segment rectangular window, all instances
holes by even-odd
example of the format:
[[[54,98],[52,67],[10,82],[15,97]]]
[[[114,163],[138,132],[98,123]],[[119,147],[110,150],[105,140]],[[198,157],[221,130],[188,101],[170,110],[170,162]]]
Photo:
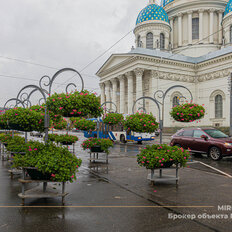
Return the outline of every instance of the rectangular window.
[[[188,137],[192,137],[193,135],[193,130],[186,130],[183,132],[183,136]]]
[[[192,21],[192,38],[193,40],[198,39],[199,39],[199,18],[193,18]]]

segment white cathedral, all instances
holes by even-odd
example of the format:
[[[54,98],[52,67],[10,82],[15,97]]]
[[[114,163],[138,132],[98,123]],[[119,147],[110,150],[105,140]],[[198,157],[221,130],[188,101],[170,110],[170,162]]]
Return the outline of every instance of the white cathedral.
[[[204,119],[199,122],[198,126],[214,126],[227,127],[230,123],[230,96],[228,88],[229,84],[228,80],[232,72],[232,0],[163,0],[161,5],[156,4],[154,0],[150,0],[149,4],[145,8],[141,10],[137,18],[134,30],[135,40],[135,46],[129,53],[114,54],[110,56],[96,74],[100,78],[101,98],[101,102],[110,101],[114,102],[117,106],[118,112],[126,114],[131,114],[134,103],[137,99],[143,96],[154,97],[154,93],[158,90],[166,91],[169,88],[176,85],[186,86],[191,92],[193,96],[193,103],[205,104],[206,114]],[[180,122],[176,122],[171,118],[169,113],[172,107],[178,103],[178,97],[183,96],[189,99],[188,92],[180,88],[175,88],[166,96],[164,124],[165,127],[177,127],[187,125]],[[146,100],[135,105],[137,110],[141,105],[146,109],[147,113],[152,112],[158,119],[157,108],[152,101]],[[197,124],[187,124],[189,127]]]

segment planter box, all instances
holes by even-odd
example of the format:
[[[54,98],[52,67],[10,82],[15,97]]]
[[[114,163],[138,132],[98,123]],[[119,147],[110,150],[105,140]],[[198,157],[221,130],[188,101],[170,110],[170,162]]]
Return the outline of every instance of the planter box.
[[[43,173],[39,171],[35,168],[25,168],[28,174],[31,178],[33,180],[51,180],[51,174],[45,173]]]
[[[98,152],[101,153],[99,152],[104,152],[101,148],[101,146],[94,146],[96,147],[92,147],[90,148],[91,152]]]
[[[71,145],[74,143],[70,142],[63,142],[60,144],[64,145],[68,145],[66,146]]]

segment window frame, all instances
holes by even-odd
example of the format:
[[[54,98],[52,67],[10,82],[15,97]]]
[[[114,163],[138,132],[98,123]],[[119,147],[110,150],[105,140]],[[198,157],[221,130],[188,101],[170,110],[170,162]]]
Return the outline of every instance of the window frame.
[[[150,50],[154,49],[154,42],[153,33],[152,32],[148,32],[146,36],[146,48],[148,49],[152,49]]]
[[[215,117],[216,119],[220,119],[223,118],[223,99],[222,95],[218,94],[215,96],[214,102],[215,100]],[[220,101],[219,99],[220,97]]]
[[[165,49],[165,37],[164,33],[160,33],[160,49],[163,50]]]
[[[197,18],[192,18],[192,40],[200,39],[199,38],[199,17],[195,17]]]

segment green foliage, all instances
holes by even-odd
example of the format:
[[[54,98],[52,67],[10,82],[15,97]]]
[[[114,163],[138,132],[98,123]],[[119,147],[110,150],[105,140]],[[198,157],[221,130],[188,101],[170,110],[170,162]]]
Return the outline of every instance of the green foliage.
[[[84,118],[76,118],[74,119],[76,120],[72,119],[73,123],[73,125],[76,129],[80,130],[91,131],[89,130],[94,130],[96,125],[96,123],[90,120],[88,120]]]
[[[91,138],[86,140],[81,144],[81,145],[84,150],[89,149],[91,149],[91,147],[100,146],[102,150],[108,154],[109,154],[109,148],[114,146],[112,141],[108,139],[103,139]]]
[[[156,122],[156,118],[151,114],[139,113],[137,113],[126,117],[126,119],[124,125],[126,129],[136,132],[141,133],[154,133],[158,127],[158,123]]]
[[[205,113],[205,111],[204,107],[197,104],[185,103],[186,104],[176,106],[172,108],[172,110],[170,113],[174,120],[181,122],[192,122],[196,120],[198,120],[204,117]]]
[[[165,164],[169,163],[177,164],[175,165],[180,164],[181,166],[185,166],[188,160],[189,156],[189,152],[185,150],[182,148],[176,147],[172,147],[165,144],[161,144],[163,145],[158,145],[146,146],[137,156],[137,161],[140,166],[144,166],[148,169],[152,169],[165,167]]]
[[[67,122],[64,118],[62,118],[58,121],[57,119],[57,121],[53,121],[52,126],[54,129],[62,130],[67,128],[68,123]]]
[[[5,115],[8,121],[10,129],[28,132],[32,131],[36,131],[43,132],[44,130],[44,115],[41,114],[28,109],[22,108],[15,108],[6,111]]]
[[[11,139],[8,143],[7,150],[12,153],[25,153],[28,148],[31,144],[37,144],[35,143],[39,144],[39,142],[30,141],[27,143],[25,143],[25,139],[23,137],[15,136],[13,136],[15,137]]]
[[[6,134],[0,134],[0,141],[1,143],[5,143],[8,144],[11,139],[12,141],[12,135]]]
[[[48,140],[52,142],[55,142],[57,136],[60,136],[57,134],[48,134]]]
[[[102,108],[101,107],[99,99],[97,98],[95,94],[91,93],[86,90],[85,90],[81,92],[73,92],[69,94],[62,93],[60,94],[56,93],[51,96],[47,99],[47,105],[50,111],[63,116],[66,117],[84,117],[90,115],[94,117],[96,117],[100,116],[103,112]]]
[[[72,143],[72,144],[76,142],[77,140],[78,142],[78,137],[76,136],[69,135],[65,134],[67,135],[59,135],[55,136],[55,142],[60,143]]]
[[[7,124],[7,119],[5,114],[1,114],[3,115],[0,115],[0,129],[3,130],[8,130],[9,128]]]
[[[79,160],[75,155],[70,152],[66,148],[58,147],[51,143],[46,144],[36,142],[32,142],[32,143],[28,145],[25,155],[15,154],[14,159],[14,167],[18,168],[23,167],[31,167],[36,168],[43,173],[50,174],[51,176],[51,180],[60,182],[64,182],[68,181],[73,182],[74,179],[76,179],[76,174],[82,162],[80,158]]]
[[[118,124],[123,122],[124,118],[122,114],[116,113],[109,113],[104,116],[103,121],[105,124],[114,125]]]

